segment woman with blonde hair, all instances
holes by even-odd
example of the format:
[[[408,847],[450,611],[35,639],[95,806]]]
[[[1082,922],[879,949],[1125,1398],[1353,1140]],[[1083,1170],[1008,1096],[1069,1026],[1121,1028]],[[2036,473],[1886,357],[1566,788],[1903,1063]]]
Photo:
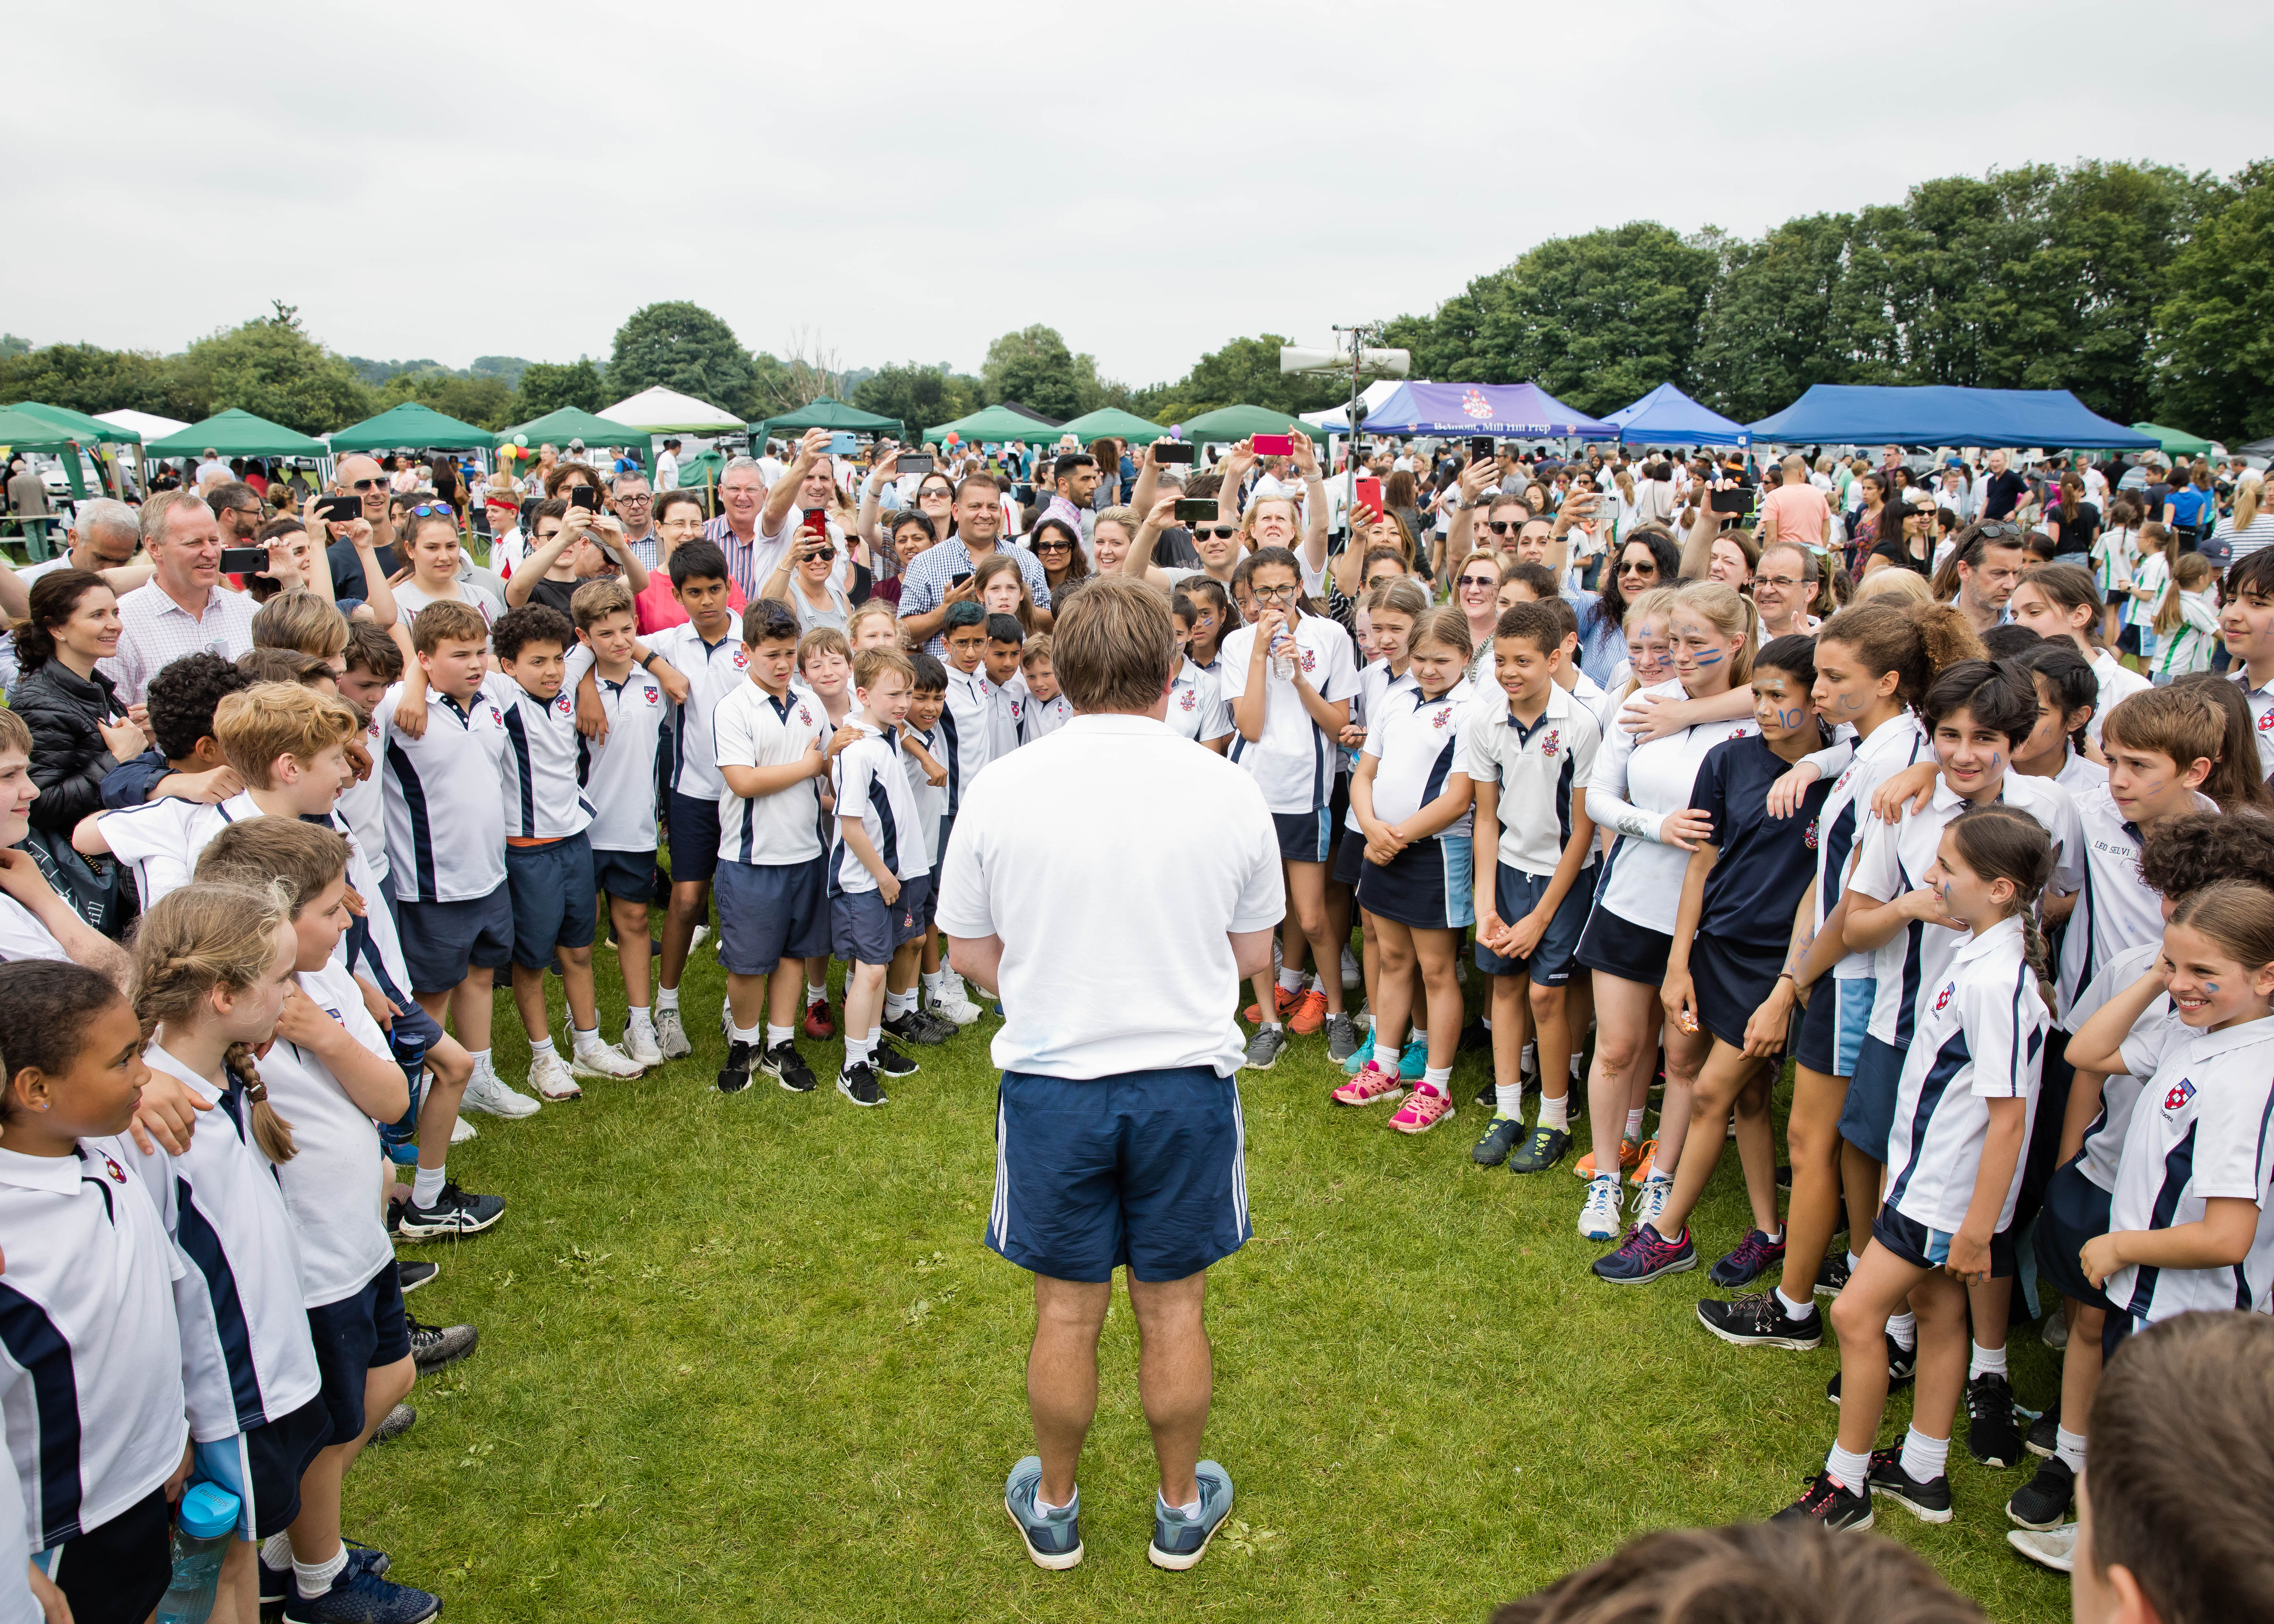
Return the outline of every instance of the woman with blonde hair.
[[[1908,569],[1881,568],[1868,575],[1855,589],[1852,602],[1880,600],[1931,605],[1937,601],[1927,579]]]

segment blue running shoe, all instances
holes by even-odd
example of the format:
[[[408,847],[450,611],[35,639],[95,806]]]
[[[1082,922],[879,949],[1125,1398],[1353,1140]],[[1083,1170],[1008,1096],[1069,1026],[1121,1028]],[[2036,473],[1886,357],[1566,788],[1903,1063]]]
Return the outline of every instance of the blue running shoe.
[[[260,1605],[268,1605],[282,1602],[290,1597],[294,1571],[289,1563],[282,1568],[270,1566],[264,1554],[257,1554]],[[348,1572],[360,1568],[383,1575],[391,1563],[388,1553],[352,1540],[343,1540],[348,1557]]]
[[[296,1586],[282,1613],[286,1624],[426,1624],[440,1614],[441,1601],[433,1594],[392,1582],[351,1561],[324,1593],[313,1598],[301,1598]]]
[[[1066,1570],[1081,1563],[1084,1553],[1079,1529],[1079,1490],[1070,1504],[1046,1514],[1037,1511],[1036,1502],[1042,1470],[1039,1456],[1028,1455],[1016,1462],[1005,1483],[1005,1511],[1020,1531],[1030,1560],[1037,1566],[1049,1570]]]
[[[1233,1502],[1233,1486],[1226,1470],[1215,1460],[1200,1461],[1194,1470],[1201,1501],[1198,1514],[1189,1517],[1166,1505],[1156,1493],[1155,1536],[1147,1553],[1155,1566],[1174,1571],[1187,1570],[1198,1564],[1215,1532],[1221,1527]]]
[[[1410,1039],[1401,1056],[1399,1070],[1401,1077],[1410,1083],[1424,1078],[1427,1069],[1427,1039],[1418,1035]]]
[[[1670,1241],[1661,1236],[1652,1222],[1637,1222],[1614,1253],[1597,1259],[1591,1267],[1598,1276],[1612,1283],[1644,1283],[1666,1274],[1695,1268],[1697,1259],[1693,1243],[1686,1226],[1678,1239]]]

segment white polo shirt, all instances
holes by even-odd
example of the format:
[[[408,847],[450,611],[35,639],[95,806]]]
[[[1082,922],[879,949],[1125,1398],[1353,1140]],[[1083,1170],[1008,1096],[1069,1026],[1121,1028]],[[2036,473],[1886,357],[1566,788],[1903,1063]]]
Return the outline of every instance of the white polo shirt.
[[[1854,743],[1852,758],[1840,772],[1818,810],[1817,852],[1817,885],[1811,935],[1822,933],[1828,915],[1845,891],[1850,862],[1870,816],[1870,801],[1887,777],[1919,761],[1933,762],[1931,741],[1914,714],[1909,711],[1883,723],[1868,736]],[[1833,970],[1837,981],[1866,980],[1875,974],[1875,953],[1860,951],[1844,954]]]
[[[1286,912],[1277,835],[1260,788],[1246,771],[1144,716],[1078,715],[1065,729],[994,765],[972,788],[940,876],[937,924],[950,936],[1003,938],[1000,989],[1007,1019],[991,1042],[991,1060],[1001,1069],[1078,1080],[1176,1068],[1205,1067],[1230,1078],[1243,1062],[1245,1039],[1236,1021],[1240,979],[1227,935],[1271,929]],[[1144,828],[1164,820],[1210,831],[1204,842],[1127,839],[1103,862],[1080,842],[1035,839],[1035,829]],[[1116,922],[1111,943],[1100,942],[1096,921],[1110,915]]]
[[[1713,746],[1758,733],[1756,723],[1747,718],[1700,723],[1638,746],[1624,728],[1614,726],[1598,755],[1585,803],[1592,820],[1621,836],[1598,891],[1595,904],[1633,923],[1669,936],[1673,932],[1689,852],[1660,841],[1665,817],[1689,809],[1698,769]],[[1690,697],[1678,678],[1641,692],[1679,703]]]
[[[196,858],[214,835],[230,821],[218,806],[168,796],[141,804],[97,813],[97,826],[114,855],[132,872],[141,907],[146,910],[165,896],[190,882]]]
[[[1174,679],[1167,718],[1171,728],[1187,740],[1203,742],[1223,738],[1234,730],[1217,677],[1186,658]]]
[[[2102,1090],[2102,1109],[2084,1132],[2079,1171],[2103,1192],[2113,1192],[2120,1154],[2132,1116],[2147,1079],[2121,1071],[2105,1077]],[[2109,1002],[2141,979],[2157,960],[2163,946],[2160,935],[2114,955],[2069,1005],[2069,1018],[2080,1027]],[[2138,1019],[2124,1041],[2150,1041],[2150,1029],[2167,1024],[2180,1025],[2167,994],[2157,994]]]
[[[2161,943],[2164,923],[2160,895],[2148,887],[2139,875],[2141,830],[2126,817],[2104,784],[2073,799],[2081,834],[2082,886],[2063,936],[2055,980],[2057,1020],[2064,1031],[2075,1031],[2068,1018],[2068,1004],[2113,957],[2127,948],[2144,942]],[[2218,804],[2198,792],[2195,810],[2217,813]]]
[[[725,790],[715,752],[710,748],[717,707],[727,695],[748,685],[749,658],[734,625],[717,643],[706,643],[691,621],[659,631],[646,639],[648,647],[689,681],[688,699],[673,708],[671,791],[691,799],[718,801]]]
[[[933,786],[918,758],[903,748],[899,754],[916,806],[918,820],[923,833],[928,861],[936,872],[938,863],[941,827],[947,812],[946,785]],[[903,739],[911,739],[943,766],[946,765],[944,717],[927,730],[904,724]]]
[[[385,834],[383,748],[375,718],[368,718],[361,740],[373,762],[369,776],[352,781],[334,803],[336,815],[354,833],[377,880],[384,883],[390,872]]]
[[[1018,673],[1009,683],[989,683],[992,696],[989,716],[990,760],[999,760],[1017,748],[1025,740],[1028,694]]]
[[[1551,683],[1545,709],[1529,729],[1522,726],[1510,711],[1504,691],[1495,688],[1472,706],[1466,718],[1468,770],[1474,781],[1496,785],[1496,816],[1500,829],[1495,861],[1512,870],[1537,877],[1554,874],[1571,838],[1574,797],[1591,778],[1602,745],[1597,718],[1575,693]],[[1595,861],[1595,846],[1591,840],[1582,868]]]
[[[1070,702],[1062,692],[1048,700],[1036,700],[1029,691],[1023,694],[1022,743],[1032,743],[1064,726],[1075,714]]]
[[[392,718],[403,690],[399,682],[388,690],[373,712],[383,740],[385,809],[391,883],[399,901],[465,901],[488,896],[505,882],[505,815],[501,762],[508,748],[504,710],[478,689],[463,706],[440,692],[428,693],[425,732],[415,740],[392,727]]]
[[[70,955],[40,921],[14,898],[0,893],[0,962],[30,959],[67,959]]]
[[[2229,673],[2227,677],[2242,691],[2251,710],[2262,776],[2274,783],[2274,680],[2256,687],[2252,686],[2248,666],[2240,666]]]
[[[1906,1052],[1887,1152],[1886,1205],[1930,1229],[1955,1233],[1964,1222],[1976,1189],[1992,1099],[2023,1099],[2027,1116],[2034,1116],[2050,1019],[2023,952],[2022,921],[2013,915],[1982,933],[1963,936],[1940,975],[1923,983],[1916,1038]],[[2002,1230],[2012,1222],[2026,1155],[2016,1157],[1994,1229]]]
[[[173,1287],[192,1435],[203,1443],[282,1418],[317,1395],[321,1385],[302,1298],[301,1273],[293,1223],[273,1166],[252,1141],[250,1102],[237,1087],[224,1094],[155,1042],[144,1053],[147,1065],[179,1081],[216,1109],[203,1114],[187,1150],[178,1158],[161,1147],[146,1155],[138,1150],[127,1165],[140,1177],[189,1270]]]
[[[948,754],[938,758],[948,769],[947,816],[952,819],[959,815],[964,796],[971,784],[993,758],[995,686],[986,678],[983,666],[967,673],[944,659],[947,680],[945,705],[939,723]]]
[[[1261,738],[1251,741],[1235,729],[1229,758],[1254,776],[1272,813],[1311,813],[1329,804],[1340,746],[1318,726],[1304,706],[1291,678],[1280,678],[1268,657],[1265,665],[1265,712]],[[1313,689],[1329,703],[1349,700],[1359,692],[1351,640],[1337,623],[1322,616],[1304,614],[1292,622],[1291,633],[1306,677]],[[1257,628],[1251,624],[1226,636],[1221,649],[1219,678],[1227,704],[1235,710],[1249,682]]]
[[[1452,688],[1432,700],[1417,687],[1408,699],[1390,701],[1370,726],[1363,753],[1376,759],[1372,793],[1376,819],[1393,825],[1410,818],[1448,790],[1454,777],[1470,778],[1472,766],[1466,747],[1466,724],[1475,691],[1465,681],[1456,681]],[[1471,831],[1472,813],[1467,809],[1434,838],[1465,838]]]
[[[576,777],[594,815],[587,832],[594,851],[651,853],[658,844],[659,755],[669,747],[666,724],[671,709],[658,680],[636,665],[621,685],[595,674],[597,693],[607,722],[607,735],[598,743],[577,734]],[[594,663],[588,649],[570,651],[563,690],[571,693]]]
[[[0,1337],[0,1410],[33,1551],[46,1550],[109,1522],[161,1487],[179,1465],[188,1434],[173,1281],[185,1271],[139,1181],[130,1179],[124,1169],[135,1154],[119,1138],[81,1140],[74,1156],[34,1157],[0,1147],[0,1247],[7,1263],[0,1290],[7,1332]]]
[[[339,1301],[361,1290],[381,1268],[392,1267],[393,1251],[369,1177],[380,1157],[380,1137],[373,1119],[353,1102],[327,1065],[315,1054],[279,1038],[258,1064],[273,1106],[291,1124],[297,1155],[275,1168],[275,1179],[295,1229],[303,1306],[312,1308]],[[373,1055],[393,1062],[388,1040],[367,1011],[351,977],[335,964],[296,976],[301,991]]]
[[[2274,1277],[2274,1019],[2263,1018],[2212,1033],[2172,1024],[2128,1034],[2120,1050],[2128,1071],[2150,1078],[2129,1125],[2112,1198],[2111,1232],[2176,1227],[2202,1220],[2210,1198],[2253,1200],[2260,1210],[2249,1252],[2240,1265],[2209,1269],[2175,1269],[2128,1265],[2112,1274],[2103,1287],[2108,1301],[2147,1324],[2194,1310],[2245,1309],[2266,1313]]]
[[[719,699],[713,715],[712,766],[779,767],[801,760],[817,742],[825,746],[832,732],[818,700],[792,690],[778,700],[745,674],[739,685]],[[807,778],[770,795],[746,800],[725,786],[722,773],[719,806],[719,860],[763,866],[789,866],[813,861],[823,853],[827,839],[817,778]]]
[[[835,757],[831,774],[836,811],[831,819],[832,843],[828,892],[832,897],[877,891],[877,881],[843,836],[842,821],[858,816],[870,846],[883,864],[903,882],[930,873],[929,846],[923,838],[919,811],[894,740],[881,733],[871,722],[856,716],[847,723],[862,735]]]
[[[2150,679],[2123,667],[2105,647],[2094,651],[2090,660],[2098,685],[2098,700],[2087,730],[2095,745],[2100,742],[2102,724],[2111,708],[2133,694],[2146,691],[2153,686]]]
[[[1410,667],[1393,675],[1388,661],[1377,659],[1358,668],[1359,690],[1350,701],[1349,724],[1372,730],[1385,714],[1388,703],[1407,704],[1419,687]],[[1338,771],[1354,766],[1351,759],[1364,750],[1352,751],[1337,741]],[[1353,831],[1360,830],[1354,807],[1345,813],[1345,828]],[[1229,705],[1226,706],[1226,724],[1230,726]]]
[[[550,841],[572,838],[589,829],[594,810],[580,788],[577,763],[581,737],[576,727],[574,690],[565,683],[550,701],[531,695],[508,673],[493,671],[486,678],[482,688],[502,713],[508,748],[501,754],[499,768],[507,838]]]

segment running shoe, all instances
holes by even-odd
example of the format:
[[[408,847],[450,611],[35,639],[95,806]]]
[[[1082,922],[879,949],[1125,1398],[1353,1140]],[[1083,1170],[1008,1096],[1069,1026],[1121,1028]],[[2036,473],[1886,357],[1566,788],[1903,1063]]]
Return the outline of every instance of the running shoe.
[[[809,1094],[817,1088],[817,1079],[798,1052],[792,1040],[786,1039],[764,1052],[756,1061],[758,1069],[776,1080],[785,1091]]]
[[[749,1085],[754,1045],[745,1041],[734,1041],[730,1043],[726,1060],[717,1076],[716,1087],[723,1094],[734,1094],[747,1089]]]
[[[1824,1334],[1823,1316],[1811,1301],[1805,1314],[1796,1320],[1788,1317],[1773,1290],[1751,1294],[1731,1301],[1704,1299],[1696,1305],[1698,1320],[1710,1332],[1732,1345],[1780,1348],[1793,1350],[1811,1350],[1821,1346]]]
[[[1157,1567],[1172,1571],[1185,1571],[1199,1564],[1215,1532],[1222,1526],[1233,1502],[1233,1488],[1226,1470],[1216,1461],[1201,1460],[1194,1470],[1200,1493],[1200,1509],[1191,1516],[1162,1502],[1156,1492],[1155,1535],[1147,1553],[1149,1560]]]
[[[1450,1097],[1422,1088],[1417,1088],[1407,1095],[1404,1101],[1389,1119],[1389,1125],[1397,1131],[1409,1134],[1420,1134],[1456,1114]]]
[[[1844,1252],[1835,1250],[1827,1254],[1818,1269],[1813,1289],[1815,1295],[1835,1298],[1847,1284],[1850,1276],[1850,1270]]]
[[[1783,1238],[1772,1239],[1758,1229],[1751,1229],[1736,1248],[1716,1261],[1709,1272],[1709,1280],[1717,1286],[1730,1289],[1751,1283],[1783,1256],[1786,1244]]]
[[[905,1044],[935,1046],[945,1041],[936,1027],[919,1019],[919,1012],[912,1008],[900,1015],[884,1019],[880,1024],[884,1034]],[[951,1026],[950,1031],[959,1030]]]
[[[1886,1496],[1929,1523],[1946,1523],[1952,1520],[1952,1497],[1946,1472],[1923,1482],[1911,1477],[1901,1465],[1902,1447],[1899,1445],[1872,1450],[1866,1489],[1874,1497]]]
[[[1883,1334],[1888,1361],[1888,1396],[1913,1384],[1915,1379],[1916,1363],[1916,1349],[1905,1350],[1891,1334]],[[1841,1402],[1841,1380],[1836,1371],[1826,1383],[1826,1400],[1837,1407]]]
[[[1457,1052],[1489,1052],[1492,1045],[1491,1031],[1480,1017],[1465,1024],[1458,1035]]]
[[[1333,1091],[1329,1098],[1333,1103],[1347,1106],[1363,1106],[1396,1101],[1406,1093],[1403,1083],[1397,1074],[1386,1070],[1376,1061],[1369,1061],[1352,1079]]]
[[[1643,1152],[1644,1143],[1632,1135],[1623,1135],[1620,1143],[1620,1167],[1623,1174],[1638,1166]],[[1575,1175],[1585,1180],[1592,1180],[1594,1176],[1594,1155],[1592,1150],[1580,1158],[1574,1167]]]
[[[663,1064],[665,1058],[660,1050],[658,1034],[651,1026],[636,1027],[628,1024],[620,1043],[621,1049],[629,1058],[644,1069],[651,1069]]]
[[[680,1012],[676,1008],[658,1009],[653,1017],[658,1050],[666,1061],[685,1058],[691,1054],[691,1045],[685,1033]]]
[[[915,1074],[921,1068],[914,1059],[898,1048],[888,1039],[879,1037],[873,1045],[870,1064],[873,1070],[881,1075],[897,1078]]]
[[[2039,1531],[2017,1529],[2007,1530],[2008,1544],[2029,1559],[2057,1572],[2067,1574],[2072,1571],[2074,1548],[2077,1538],[2077,1524],[2070,1522],[2051,1530]]]
[[[1800,1499],[1769,1519],[1773,1522],[1803,1522],[1812,1521],[1832,1532],[1868,1530],[1873,1524],[1870,1493],[1852,1492],[1826,1472],[1819,1473],[1811,1480]]]
[[[395,1265],[398,1289],[406,1295],[430,1282],[440,1273],[438,1265],[427,1261],[405,1259],[397,1260]]]
[[[480,1111],[503,1118],[513,1119],[532,1115],[541,1109],[541,1101],[509,1089],[490,1068],[478,1066],[464,1092],[461,1109]]]
[[[265,1606],[281,1603],[290,1597],[294,1571],[289,1563],[281,1568],[270,1566],[264,1554],[257,1555],[260,1603]],[[391,1565],[388,1554],[355,1541],[343,1539],[349,1568],[363,1568],[383,1575]]]
[[[1241,1069],[1260,1071],[1271,1069],[1287,1046],[1283,1026],[1259,1026],[1247,1043]]]
[[[1472,1149],[1472,1159],[1476,1164],[1487,1167],[1497,1166],[1506,1161],[1525,1132],[1521,1119],[1497,1115],[1489,1122],[1485,1134]]]
[[[580,1078],[623,1079],[639,1077],[645,1068],[614,1045],[597,1043],[591,1047],[574,1052],[569,1064],[572,1075]]]
[[[1401,1055],[1399,1069],[1400,1074],[1408,1083],[1417,1082],[1424,1077],[1427,1069],[1427,1041],[1425,1036],[1416,1035],[1410,1038]]]
[[[2025,1438],[2025,1447],[2029,1453],[2044,1458],[2052,1458],[2057,1454],[2061,1409],[2059,1402],[2057,1398],[2051,1408],[2033,1421]]]
[[[391,1582],[368,1568],[350,1564],[320,1596],[301,1597],[296,1582],[281,1615],[286,1624],[425,1624],[440,1613],[440,1600],[430,1593]]]
[[[945,1043],[957,1035],[962,1030],[957,1023],[935,1011],[919,1006],[912,1011],[911,1019],[920,1029],[931,1034],[930,1041],[937,1043]]]
[[[1324,1025],[1329,1058],[1338,1063],[1344,1062],[1356,1055],[1363,1048],[1370,1049],[1370,1039],[1361,1034],[1351,1017],[1344,1012],[1328,1015]]]
[[[1635,1186],[1643,1186],[1651,1180],[1655,1171],[1655,1153],[1657,1143],[1655,1137],[1643,1140],[1639,1147],[1637,1163],[1629,1174],[1629,1183]]]
[[[543,1100],[551,1102],[581,1099],[582,1090],[568,1066],[554,1051],[534,1056],[530,1068],[528,1079],[531,1086]]]
[[[951,977],[945,991],[931,1000],[931,1012],[960,1027],[968,1026],[978,1019],[982,1012],[978,1005],[970,1000],[960,978]]]
[[[874,1069],[863,1061],[841,1071],[837,1080],[838,1090],[852,1103],[863,1107],[881,1106],[890,1102],[877,1081]]]
[[[1965,1395],[1968,1415],[1967,1449],[1977,1462],[1999,1470],[2015,1464],[2024,1452],[2021,1429],[2015,1418],[2014,1395],[2008,1378],[1992,1372],[1969,1380]]]
[[[388,1441],[410,1431],[417,1420],[417,1410],[406,1403],[396,1403],[373,1432],[372,1442],[378,1443]]]
[[[2069,1522],[2074,1502],[2074,1472],[2067,1462],[2055,1455],[2043,1462],[2030,1481],[2013,1496],[2006,1507],[2009,1520],[2020,1528],[2046,1532]]]
[[[2069,1339],[2069,1326],[2066,1315],[2057,1307],[2040,1327],[2040,1338],[2046,1347],[2056,1351],[2065,1351]]]
[[[1589,1181],[1577,1227],[1582,1238],[1599,1243],[1610,1240],[1618,1235],[1623,1199],[1618,1183],[1615,1176],[1606,1175]]]
[[[803,1019],[803,1030],[808,1036],[818,1040],[827,1040],[835,1034],[835,1027],[832,1019],[829,1003],[825,997],[813,999],[809,1004]]]
[[[1668,1274],[1689,1271],[1696,1267],[1697,1254],[1686,1225],[1679,1237],[1672,1241],[1662,1237],[1652,1223],[1642,1221],[1630,1229],[1615,1252],[1596,1259],[1590,1267],[1597,1276],[1611,1283],[1643,1284]]]
[[[1362,966],[1357,958],[1346,945],[1342,951],[1340,966],[1341,983],[1345,990],[1356,989],[1363,981]]]
[[[1275,987],[1276,1017],[1284,1024],[1299,1001],[1301,995],[1299,991],[1291,991],[1284,987]],[[1242,1011],[1242,1019],[1252,1025],[1259,1024],[1262,1019],[1259,1004],[1251,1004]]]
[[[478,1131],[465,1116],[462,1115],[455,1119],[449,1142],[455,1145],[471,1141],[478,1137]]]
[[[1670,1178],[1653,1177],[1642,1181],[1634,1199],[1633,1208],[1636,1222],[1646,1224],[1653,1222],[1663,1212],[1670,1199],[1673,1182]]]
[[[421,1207],[413,1199],[399,1205],[397,1233],[405,1239],[420,1239],[479,1233],[501,1221],[505,1205],[501,1198],[464,1192],[454,1181],[448,1181],[432,1206]]]
[[[427,1376],[458,1362],[474,1352],[479,1338],[476,1327],[465,1324],[448,1327],[433,1327],[406,1314],[405,1322],[418,1373]]]
[[[1568,1151],[1571,1136],[1567,1130],[1535,1126],[1521,1150],[1509,1162],[1511,1174],[1529,1174],[1551,1169]]]
[[[1069,1504],[1043,1514],[1036,1505],[1042,1468],[1039,1456],[1029,1455],[1016,1462],[1005,1482],[1005,1510],[1019,1531],[1030,1560],[1037,1566],[1053,1571],[1069,1569],[1078,1565],[1085,1555],[1079,1528],[1079,1489]]]
[[[1319,1033],[1328,1018],[1328,1007],[1324,992],[1313,987],[1301,994],[1289,1014],[1284,1018],[1288,1029],[1299,1036]]]

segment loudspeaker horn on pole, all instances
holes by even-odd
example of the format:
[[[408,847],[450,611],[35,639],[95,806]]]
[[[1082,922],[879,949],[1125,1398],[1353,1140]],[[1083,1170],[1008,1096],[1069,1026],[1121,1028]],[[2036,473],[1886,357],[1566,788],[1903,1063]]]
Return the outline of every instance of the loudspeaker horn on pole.
[[[1352,365],[1349,349],[1321,350],[1284,345],[1280,351],[1280,369],[1283,373],[1347,373]],[[1369,375],[1403,378],[1409,374],[1411,367],[1410,351],[1400,349],[1367,348],[1359,351],[1359,371]]]

